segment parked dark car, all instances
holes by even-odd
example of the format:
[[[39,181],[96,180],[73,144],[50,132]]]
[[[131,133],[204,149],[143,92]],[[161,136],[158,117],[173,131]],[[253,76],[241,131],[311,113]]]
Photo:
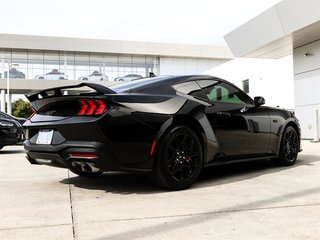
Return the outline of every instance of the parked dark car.
[[[19,71],[15,68],[11,68],[9,72],[9,78],[21,79],[25,79],[25,74],[23,72]],[[7,78],[7,71],[5,71],[4,74],[4,78]],[[0,72],[0,78],[2,78],[2,74]]]
[[[21,124],[25,122],[25,120],[19,118],[15,118],[7,114],[0,111],[0,148],[1,150],[4,146],[11,145],[21,144],[24,140],[24,135],[23,128]]]
[[[171,189],[185,189],[192,185],[197,179],[202,168],[206,166],[260,159],[271,159],[274,163],[287,166],[295,164],[300,147],[300,127],[297,119],[291,112],[277,108],[264,107],[265,100],[261,97],[251,98],[237,87],[226,81],[212,76],[194,75],[190,76],[175,76],[157,77],[124,83],[108,88],[101,85],[90,83],[51,89],[29,93],[27,97],[36,111],[35,115],[25,123],[27,139],[24,143],[28,160],[33,164],[45,164],[58,167],[68,168],[74,173],[84,176],[96,176],[105,171],[136,171],[150,174],[161,186]],[[63,89],[90,87],[92,91],[76,95],[62,96]]]

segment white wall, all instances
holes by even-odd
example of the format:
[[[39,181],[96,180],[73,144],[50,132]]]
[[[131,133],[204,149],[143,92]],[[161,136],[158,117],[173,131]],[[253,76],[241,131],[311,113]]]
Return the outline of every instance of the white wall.
[[[296,49],[295,48],[293,53],[294,73],[295,101],[295,107],[296,115],[300,121],[302,132],[302,137],[312,139],[314,136],[314,128],[313,113],[314,109],[318,109],[318,112],[320,112],[320,40],[312,43]],[[318,129],[320,129],[320,125],[319,123]]]
[[[226,62],[227,60],[220,59],[214,60],[216,59],[208,59],[188,58],[184,58],[164,57],[160,57],[160,75],[181,75],[196,74],[200,74],[214,67]]]
[[[271,59],[261,59],[239,58],[233,60],[204,72],[204,73],[219,77],[233,83],[242,89],[242,81],[249,78],[249,95],[253,98],[256,96],[263,96],[266,101],[266,105],[275,107],[279,106],[281,108],[290,109],[294,109],[294,100],[293,91],[294,80],[293,82],[292,55],[277,60]]]

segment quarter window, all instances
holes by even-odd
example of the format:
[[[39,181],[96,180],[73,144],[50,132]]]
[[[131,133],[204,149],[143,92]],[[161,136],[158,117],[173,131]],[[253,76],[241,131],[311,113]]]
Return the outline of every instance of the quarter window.
[[[193,96],[197,98],[204,99],[205,97],[201,89],[198,84],[194,81],[188,81],[190,82],[185,82],[173,85],[172,87],[179,93],[180,93]]]

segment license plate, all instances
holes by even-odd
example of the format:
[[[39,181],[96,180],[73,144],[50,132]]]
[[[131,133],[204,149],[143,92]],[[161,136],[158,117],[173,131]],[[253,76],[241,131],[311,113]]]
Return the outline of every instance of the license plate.
[[[36,144],[44,144],[48,145],[51,144],[52,141],[53,133],[55,131],[51,130],[40,130],[38,134],[37,141],[36,139]]]

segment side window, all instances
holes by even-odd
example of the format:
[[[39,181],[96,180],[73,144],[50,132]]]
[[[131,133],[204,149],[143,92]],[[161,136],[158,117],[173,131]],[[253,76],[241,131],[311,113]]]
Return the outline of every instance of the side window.
[[[205,97],[201,89],[198,84],[194,81],[188,81],[190,82],[185,82],[173,85],[172,87],[179,93],[185,94],[193,96],[197,98],[205,99]]]
[[[226,83],[212,80],[202,80],[207,82],[201,83],[202,79],[199,83],[199,84],[203,90],[207,97],[211,102],[233,103],[240,104],[253,104],[250,98],[245,94],[241,91],[230,85]],[[209,81],[211,81],[211,84],[208,84]]]

